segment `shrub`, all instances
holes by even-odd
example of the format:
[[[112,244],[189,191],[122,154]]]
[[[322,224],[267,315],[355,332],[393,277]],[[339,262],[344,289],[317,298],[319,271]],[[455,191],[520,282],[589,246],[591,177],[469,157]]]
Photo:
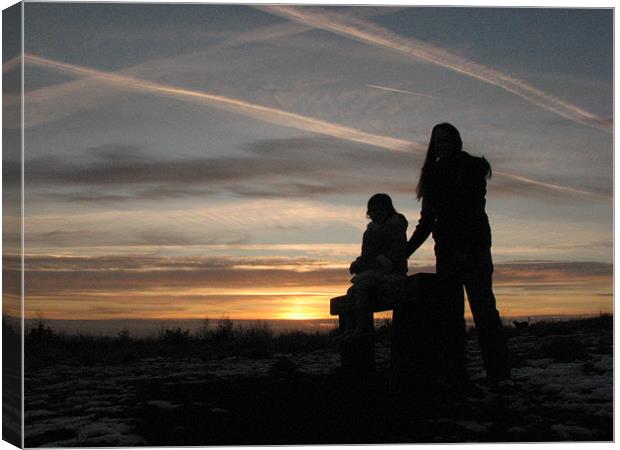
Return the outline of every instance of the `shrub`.
[[[320,349],[328,348],[331,344],[332,340],[332,335],[317,332],[313,333],[298,331],[291,332],[279,335],[274,338],[275,351],[279,353],[293,353],[308,352]]]
[[[117,336],[120,343],[126,343],[130,341],[131,341],[130,330],[126,328],[122,328],[124,329],[120,330]]]
[[[254,358],[263,358],[270,357],[274,351],[273,332],[267,323],[260,322],[256,322],[247,327],[239,328],[234,339],[236,349],[238,354]]]
[[[202,323],[200,327],[196,330],[195,334],[196,338],[201,339],[207,339],[210,337],[210,333],[209,329],[210,319],[208,318],[204,318]]]
[[[181,344],[185,342],[189,339],[189,329],[184,330],[179,327],[174,329],[161,328],[159,334],[159,340],[166,343],[177,345]]]
[[[27,339],[37,342],[41,342],[48,341],[56,337],[55,332],[45,323],[43,319],[37,319],[34,325],[28,330],[26,335]]]
[[[234,336],[234,329],[233,322],[228,317],[224,317],[219,320],[216,326],[215,330],[210,332],[210,336],[213,341],[218,343],[223,342],[231,341]]]

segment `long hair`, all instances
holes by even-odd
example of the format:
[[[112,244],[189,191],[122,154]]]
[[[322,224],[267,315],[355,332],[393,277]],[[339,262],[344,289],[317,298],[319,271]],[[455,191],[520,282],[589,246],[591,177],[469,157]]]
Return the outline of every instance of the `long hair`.
[[[437,135],[440,130],[444,135],[442,140],[448,141],[451,151],[456,152],[462,151],[462,142],[459,131],[452,125],[448,123],[441,123],[434,126],[432,131],[424,164],[421,170],[421,174],[417,186],[416,191],[418,200],[422,198],[428,191],[436,166],[438,158],[437,143]]]
[[[396,209],[394,208],[393,203],[391,198],[388,194],[382,193],[377,193],[372,196],[368,201],[368,205],[367,206],[370,210],[372,206],[377,207],[388,212],[388,217],[389,217],[397,213]]]

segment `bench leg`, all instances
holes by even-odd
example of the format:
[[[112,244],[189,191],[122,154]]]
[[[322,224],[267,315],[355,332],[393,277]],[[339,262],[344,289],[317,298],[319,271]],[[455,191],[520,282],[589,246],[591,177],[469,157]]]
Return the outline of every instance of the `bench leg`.
[[[368,320],[372,323],[368,328],[372,331],[368,334],[357,338],[343,340],[340,344],[341,364],[343,368],[360,373],[364,373],[374,371],[375,367],[374,336],[374,324],[372,314],[369,314]],[[352,313],[346,314],[344,313],[339,315],[339,321],[340,331],[342,332],[350,326],[354,329],[355,323],[349,323],[349,321],[354,322],[355,318]]]
[[[345,329],[346,331],[347,324],[346,322],[347,318],[345,313],[341,313],[338,317],[339,321],[339,330],[340,334],[344,333]]]

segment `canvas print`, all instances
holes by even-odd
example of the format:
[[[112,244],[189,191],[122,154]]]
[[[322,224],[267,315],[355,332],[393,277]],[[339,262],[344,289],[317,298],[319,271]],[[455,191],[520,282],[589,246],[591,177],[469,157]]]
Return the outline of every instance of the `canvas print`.
[[[142,3],[48,2],[26,1],[3,10],[3,439],[19,447],[85,447],[613,441],[613,8],[529,8]]]

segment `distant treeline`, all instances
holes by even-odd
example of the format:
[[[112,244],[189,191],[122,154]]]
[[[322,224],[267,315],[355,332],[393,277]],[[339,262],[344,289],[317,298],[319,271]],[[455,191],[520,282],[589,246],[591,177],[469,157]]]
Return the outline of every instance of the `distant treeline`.
[[[46,324],[56,332],[62,334],[83,334],[114,337],[124,330],[131,330],[131,337],[157,337],[161,328],[173,329],[180,328],[184,330],[189,329],[192,336],[207,328],[216,328],[220,319],[115,319],[91,320],[45,319],[25,319],[24,324],[26,331],[36,325],[39,320],[44,320]],[[278,319],[254,320],[230,319],[235,327],[250,328],[255,327],[257,323],[266,324],[274,334],[287,334],[294,331],[330,333],[337,325],[337,318],[294,320]],[[600,314],[589,315],[531,315],[503,316],[504,326],[513,327],[515,322],[526,323],[565,321],[598,317]],[[14,328],[19,329],[20,319],[9,316],[3,316],[9,324],[13,324]],[[376,315],[376,326],[381,326],[383,321],[390,318],[390,314]],[[473,327],[473,323],[469,317],[466,321],[468,327]]]
[[[175,329],[176,328],[189,329],[191,334],[195,334],[206,328],[215,328],[220,320],[229,318],[224,316],[220,318],[182,319],[118,319],[84,320],[51,319],[43,318],[47,325],[57,332],[65,334],[86,334],[100,336],[117,336],[119,332],[125,329],[131,330],[132,337],[157,337],[161,328]],[[230,319],[235,327],[254,327],[258,323],[267,324],[275,334],[286,333],[294,331],[316,332],[314,331],[328,332],[337,326],[337,318],[329,318],[327,319],[292,320],[277,319],[269,320]],[[24,324],[26,329],[36,325],[40,318],[35,319],[26,319]]]
[[[205,320],[202,327],[191,331],[187,328],[161,326],[149,336],[134,337],[130,329],[123,329],[115,336],[95,336],[84,334],[69,334],[56,331],[44,320],[33,321],[25,330],[24,337],[26,368],[64,364],[88,365],[125,363],[148,357],[199,358],[206,361],[232,356],[240,356],[259,359],[272,357],[277,354],[303,353],[332,348],[336,352],[338,344],[332,338],[339,332],[335,326],[327,332],[293,331],[276,334],[267,322],[247,323],[242,327],[226,317],[213,322]],[[602,314],[598,317],[559,321],[520,322],[528,325],[517,326],[518,320],[506,331],[510,334],[528,333],[535,336],[559,335],[568,337],[585,332],[599,332],[613,329],[613,315]],[[19,340],[19,334],[14,322],[3,318],[3,338],[6,343]],[[377,341],[389,339],[391,334],[391,321],[383,318],[376,327]]]
[[[330,332],[314,332],[294,331],[276,334],[266,322],[256,322],[242,326],[235,325],[232,320],[224,318],[218,320],[213,324],[209,321],[205,321],[202,328],[190,332],[189,328],[176,327],[172,328],[162,326],[148,337],[133,337],[130,330],[126,328],[122,330],[115,336],[95,336],[84,334],[69,334],[56,332],[45,320],[38,320],[25,330],[25,362],[27,367],[52,365],[60,363],[67,364],[90,365],[128,362],[147,357],[196,358],[209,360],[232,356],[242,356],[252,358],[267,358],[279,353],[291,353],[308,352],[334,345],[332,337],[337,330],[334,326]],[[9,333],[14,332],[10,326],[6,326],[4,332]]]

